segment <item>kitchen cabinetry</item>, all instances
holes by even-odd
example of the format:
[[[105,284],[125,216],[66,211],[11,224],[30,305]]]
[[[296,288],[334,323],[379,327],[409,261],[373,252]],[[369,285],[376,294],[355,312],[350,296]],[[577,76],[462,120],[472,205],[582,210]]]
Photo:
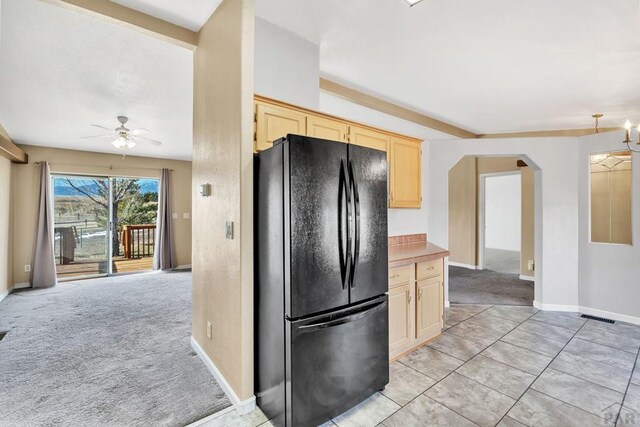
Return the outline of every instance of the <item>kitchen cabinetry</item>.
[[[256,152],[272,147],[273,141],[290,133],[346,142],[352,144],[380,150],[387,153],[389,173],[389,208],[420,208],[422,203],[421,168],[421,140],[401,135],[299,107],[256,95],[255,99],[254,148]]]
[[[299,112],[262,102],[255,102],[255,148],[257,152],[273,146],[273,141],[290,133],[295,134],[306,135],[306,116]]]
[[[306,117],[307,123],[307,136],[308,136],[337,141],[346,142],[347,138],[348,128],[347,124],[338,121],[316,116],[310,115]]]
[[[444,324],[444,300],[443,259],[439,258],[434,260],[415,263],[389,269],[389,349],[390,359],[394,359],[434,338],[440,334]]]
[[[422,199],[421,170],[421,143],[411,139],[396,137],[391,137],[388,153],[388,160],[390,165],[389,172],[389,187],[390,207],[395,208],[420,208]]]
[[[349,143],[356,145],[375,149],[387,152],[390,138],[389,135],[379,132],[362,127],[351,125],[349,128]]]

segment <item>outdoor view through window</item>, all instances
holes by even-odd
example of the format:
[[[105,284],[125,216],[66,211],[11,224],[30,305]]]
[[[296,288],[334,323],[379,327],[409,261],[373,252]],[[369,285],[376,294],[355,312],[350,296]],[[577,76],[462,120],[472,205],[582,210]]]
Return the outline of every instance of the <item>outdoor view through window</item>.
[[[157,179],[92,177],[86,176],[67,176],[55,175],[53,179],[54,201],[55,249],[57,273],[59,279],[149,270],[152,268],[152,262],[155,236],[159,183]]]

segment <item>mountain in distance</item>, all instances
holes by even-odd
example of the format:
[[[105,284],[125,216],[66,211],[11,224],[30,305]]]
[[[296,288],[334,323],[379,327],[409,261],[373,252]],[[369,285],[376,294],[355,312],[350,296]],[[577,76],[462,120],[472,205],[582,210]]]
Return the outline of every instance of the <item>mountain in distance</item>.
[[[54,195],[57,196],[86,196],[73,187],[64,179],[56,178],[54,181]],[[138,181],[140,189],[140,193],[143,194],[154,192],[158,192],[159,185],[159,181],[154,179],[139,179]],[[70,178],[74,180],[74,184],[83,191],[90,194],[96,194],[98,191],[98,187],[91,179],[78,179]]]

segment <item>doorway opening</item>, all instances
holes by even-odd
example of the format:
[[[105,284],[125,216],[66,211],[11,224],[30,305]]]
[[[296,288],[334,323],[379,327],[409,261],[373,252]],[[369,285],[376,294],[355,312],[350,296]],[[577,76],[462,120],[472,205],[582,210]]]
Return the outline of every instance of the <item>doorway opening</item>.
[[[64,280],[148,271],[152,270],[158,202],[159,180],[147,178],[107,177],[100,176],[62,175],[52,175],[52,184],[54,199],[54,243],[57,276],[59,280]]]
[[[451,254],[449,258],[449,301],[453,303],[474,304],[532,305],[534,298],[535,238],[534,210],[535,192],[535,167],[531,167],[521,157],[488,157],[466,156],[449,170],[449,249]]]
[[[521,216],[522,194],[521,172],[511,172],[485,173],[479,175],[478,246],[478,264],[480,271],[485,269],[502,273],[521,275]]]

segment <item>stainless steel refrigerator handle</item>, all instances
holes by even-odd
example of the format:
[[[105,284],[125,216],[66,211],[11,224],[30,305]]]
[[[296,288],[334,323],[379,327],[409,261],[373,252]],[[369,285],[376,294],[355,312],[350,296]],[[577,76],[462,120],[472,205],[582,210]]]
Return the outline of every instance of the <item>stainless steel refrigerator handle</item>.
[[[354,224],[354,248],[352,256],[353,260],[351,266],[350,286],[355,288],[355,273],[359,260],[360,232],[360,205],[357,181],[353,168],[353,163],[350,159],[349,164],[349,172],[350,182],[353,188],[355,219]]]
[[[344,324],[352,322],[360,319],[368,315],[373,312],[381,306],[387,301],[385,300],[372,305],[367,306],[361,311],[353,313],[349,313],[348,315],[324,322],[310,324],[308,325],[303,325],[298,327],[298,330],[302,330],[317,329],[327,328]]]
[[[350,193],[346,178],[347,173],[344,159],[341,159],[339,182],[339,219],[338,223],[339,243],[341,276],[342,286],[343,290],[347,286],[348,276],[348,267],[351,255],[350,226],[349,215],[350,217]],[[346,211],[346,222],[347,246],[344,263],[342,259],[342,254],[344,251],[344,245],[342,233],[342,226],[343,222],[342,217],[342,204],[343,196],[346,197],[347,202]]]

